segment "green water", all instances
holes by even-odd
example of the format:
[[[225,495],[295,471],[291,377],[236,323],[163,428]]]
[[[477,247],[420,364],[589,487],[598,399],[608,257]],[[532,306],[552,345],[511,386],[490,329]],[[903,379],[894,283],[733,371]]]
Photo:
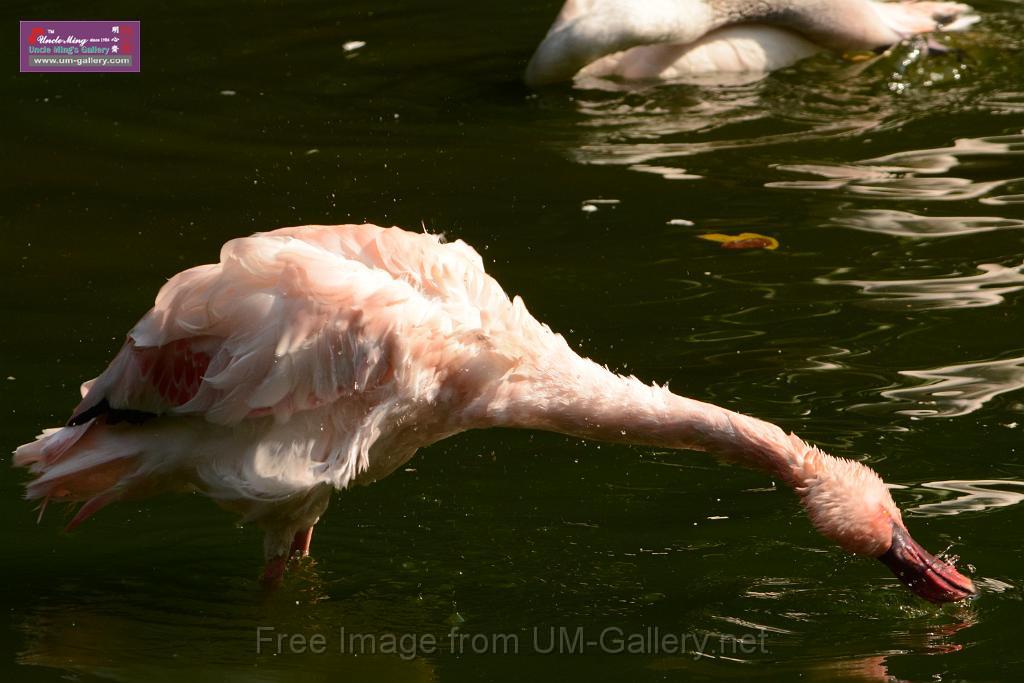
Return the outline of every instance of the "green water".
[[[141,18],[143,63],[141,75],[17,75],[10,55],[2,86],[0,443],[7,451],[68,418],[80,382],[99,373],[166,278],[187,266],[212,261],[226,239],[282,225],[365,221],[441,231],[475,245],[498,280],[589,357],[674,390],[778,422],[834,453],[870,462],[890,483],[916,538],[935,552],[949,549],[984,590],[972,604],[935,608],[913,598],[876,562],[848,557],[813,532],[792,495],[761,474],[719,466],[702,455],[586,443],[548,434],[502,431],[465,434],[422,451],[408,466],[381,483],[338,495],[314,538],[314,557],[269,598],[257,586],[262,537],[195,495],[112,505],[71,535],[60,531],[69,514],[53,507],[41,523],[20,495],[25,473],[1,467],[3,680],[569,680],[815,679],[997,680],[1011,677],[1024,661],[1015,633],[1021,611],[1024,390],[1024,231],[1024,65],[1020,3],[978,0],[985,22],[954,41],[963,51],[924,59],[909,45],[868,63],[819,57],[757,83],[729,86],[587,84],[532,93],[517,78],[555,13],[558,2],[348,2],[93,3],[86,10],[53,3],[13,3],[17,18]],[[538,654],[556,628],[606,643],[654,629],[703,640],[702,656],[687,653]],[[342,631],[378,637],[437,638],[437,652],[410,657],[341,653]],[[778,251],[728,251],[696,235],[749,230],[776,237]],[[256,651],[258,627],[265,634],[322,635],[326,653]],[[504,633],[519,638],[519,654],[472,654]]]

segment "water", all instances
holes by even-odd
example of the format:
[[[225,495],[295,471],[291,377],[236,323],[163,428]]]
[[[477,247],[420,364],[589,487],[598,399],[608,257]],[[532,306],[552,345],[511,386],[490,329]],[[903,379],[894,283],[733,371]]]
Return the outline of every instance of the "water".
[[[390,680],[804,678],[993,680],[1008,677],[1024,660],[1015,637],[1024,563],[1016,531],[1024,522],[1022,276],[1024,80],[1020,3],[985,0],[978,30],[949,40],[961,51],[925,59],[917,43],[864,63],[820,57],[759,82],[728,86],[587,84],[532,93],[517,81],[526,59],[554,15],[556,2],[359,2],[181,3],[163,7],[111,2],[89,9],[94,16],[142,19],[145,53],[142,75],[4,75],[1,278],[7,324],[0,333],[0,439],[8,450],[67,418],[79,383],[100,371],[165,279],[186,266],[214,260],[223,240],[291,223],[365,221],[441,231],[475,245],[496,277],[587,356],[690,395],[773,420],[839,455],[863,459],[882,472],[922,544],[958,556],[985,592],[972,604],[937,608],[916,601],[876,562],[847,557],[814,534],[792,496],[761,474],[719,466],[702,455],[583,443],[555,435],[495,431],[462,435],[424,451],[387,481],[337,496],[314,539],[314,558],[270,598],[257,588],[262,538],[197,496],[113,505],[70,536],[59,531],[68,514],[51,508],[40,525],[20,495],[23,473],[0,468],[5,614],[3,677],[9,680],[337,680],[347,676]],[[582,628],[587,639],[646,633],[649,627],[703,641],[703,656],[671,654],[537,655],[551,627]],[[434,635],[439,654],[356,656],[339,652],[342,627],[350,633]],[[255,652],[258,627],[327,638],[325,654]],[[519,655],[451,654],[452,628],[470,638],[515,634]],[[777,251],[728,251],[696,235],[747,230],[777,238]],[[83,18],[46,2],[14,5],[20,17]],[[764,648],[735,645],[763,633]]]

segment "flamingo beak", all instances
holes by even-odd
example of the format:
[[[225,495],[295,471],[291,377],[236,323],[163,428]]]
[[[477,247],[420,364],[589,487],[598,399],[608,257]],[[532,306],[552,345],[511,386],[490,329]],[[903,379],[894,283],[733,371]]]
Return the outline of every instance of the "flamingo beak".
[[[949,563],[932,555],[911,538],[908,531],[901,524],[893,523],[892,543],[889,549],[878,558],[913,592],[924,599],[937,604],[959,601],[977,594],[977,590],[971,580],[959,572]]]

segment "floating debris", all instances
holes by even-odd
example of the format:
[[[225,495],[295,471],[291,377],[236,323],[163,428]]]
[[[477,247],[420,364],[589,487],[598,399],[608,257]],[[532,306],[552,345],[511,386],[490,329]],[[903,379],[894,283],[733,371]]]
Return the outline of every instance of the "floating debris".
[[[599,198],[597,199],[590,199],[586,200],[582,203],[581,210],[585,212],[591,213],[598,210],[598,205],[609,205],[613,206],[619,204],[621,200],[615,199],[605,199]]]
[[[358,40],[354,40],[352,41],[348,41],[343,44],[342,47],[345,52],[352,52],[361,48],[365,46],[367,42]]]
[[[674,218],[676,219],[671,219],[665,223],[669,225],[680,226],[693,226],[696,224],[694,222],[686,219]]]
[[[223,96],[235,96],[237,93],[237,91],[228,89],[224,89],[226,90],[221,90],[219,94]]]
[[[759,249],[774,250],[779,247],[779,242],[774,238],[756,233],[746,232],[736,235],[729,235],[714,233],[699,235],[699,238],[720,243],[722,248],[729,249]]]

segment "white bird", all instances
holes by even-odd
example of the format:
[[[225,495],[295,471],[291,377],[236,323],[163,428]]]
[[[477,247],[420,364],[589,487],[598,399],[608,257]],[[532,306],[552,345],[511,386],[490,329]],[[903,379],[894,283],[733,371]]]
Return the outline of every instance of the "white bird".
[[[532,317],[519,297],[511,299],[485,271],[480,256],[462,241],[446,243],[438,236],[365,225],[291,227],[227,242],[218,263],[191,268],[173,277],[161,290],[152,309],[131,330],[121,351],[99,377],[82,385],[82,399],[65,427],[50,429],[15,452],[15,464],[31,469],[27,498],[84,503],[69,528],[113,501],[192,487],[265,529],[265,582],[279,582],[291,555],[308,553],[311,533],[335,490],[379,480],[409,460],[418,449],[465,430],[497,426],[548,430],[587,438],[711,452],[725,460],[765,469],[795,490],[817,530],[849,551],[879,558],[919,595],[939,603],[973,595],[974,585],[949,564],[928,554],[911,539],[885,485],[873,471],[858,462],[833,457],[770,424],[624,377],[576,354],[563,338]]]
[[[568,0],[528,64],[524,80],[532,86],[568,81],[578,76],[617,77],[627,79],[656,79],[701,78],[724,74],[763,73],[782,68],[821,51],[867,50],[890,46],[912,35],[936,31],[962,30],[979,20],[968,5],[954,2],[910,2],[888,3],[872,0]]]

